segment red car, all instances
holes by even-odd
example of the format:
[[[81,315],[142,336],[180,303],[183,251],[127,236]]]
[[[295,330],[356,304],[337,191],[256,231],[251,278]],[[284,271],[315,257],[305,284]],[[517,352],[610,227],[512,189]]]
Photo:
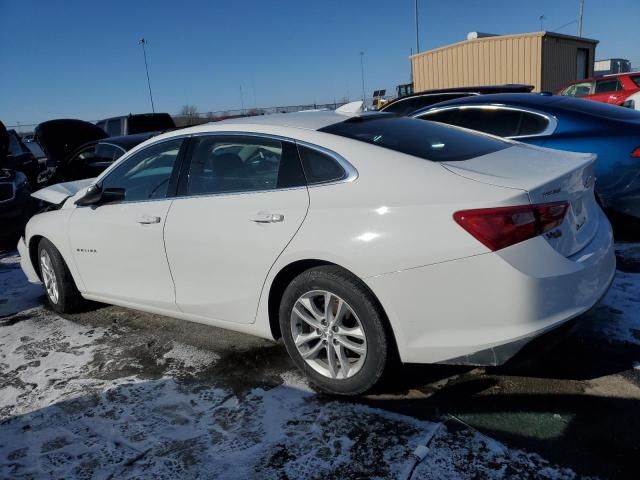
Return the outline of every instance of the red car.
[[[618,105],[622,105],[629,96],[634,93],[640,91],[640,71],[627,73],[609,75],[581,80],[572,83],[558,92],[560,95],[578,97],[596,101]]]

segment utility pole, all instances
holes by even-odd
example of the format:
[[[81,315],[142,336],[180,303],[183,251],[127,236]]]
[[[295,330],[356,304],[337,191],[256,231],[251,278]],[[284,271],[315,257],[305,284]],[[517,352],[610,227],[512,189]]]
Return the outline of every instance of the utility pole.
[[[365,84],[364,75],[364,69],[363,62],[364,52],[361,51],[360,53],[361,73],[362,89],[362,93],[363,109],[366,104]]]
[[[418,6],[418,0],[414,0],[415,20],[415,24],[416,46],[416,54],[420,53],[419,38],[419,27]]]
[[[139,44],[141,44],[143,52],[147,80],[150,99],[152,108],[152,112],[155,113],[154,103],[153,100],[150,82],[146,52],[146,47],[145,49],[146,41],[144,38],[140,38]]]
[[[580,0],[579,14],[578,19],[578,37],[582,37],[583,16],[584,8],[584,0]]]

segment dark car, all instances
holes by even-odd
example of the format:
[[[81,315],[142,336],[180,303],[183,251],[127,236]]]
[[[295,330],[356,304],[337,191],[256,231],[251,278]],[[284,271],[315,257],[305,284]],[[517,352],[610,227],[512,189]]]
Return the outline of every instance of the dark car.
[[[53,171],[50,183],[56,183],[94,177],[100,173],[124,153],[140,143],[160,132],[150,132],[134,135],[115,137],[110,137],[99,127],[91,123],[74,119],[59,119],[45,122],[38,125],[35,130],[36,139],[48,157],[48,164]]]
[[[15,130],[7,130],[9,138],[9,146],[7,158],[0,167],[1,168],[15,170],[21,172],[26,176],[28,181],[32,188],[37,188],[39,175],[41,170],[39,162],[29,149],[24,144]]]
[[[530,85],[512,84],[507,85],[464,87],[460,87],[425,91],[398,98],[381,107],[380,111],[402,115],[407,115],[419,109],[438,103],[459,98],[486,94],[505,93],[528,93],[532,91],[534,87]]]
[[[176,126],[172,117],[167,113],[146,113],[144,114],[131,114],[123,116],[114,117],[98,121],[96,125],[107,133],[110,137],[130,135],[151,132],[159,132],[176,129]]]
[[[441,103],[413,113],[413,117],[459,126],[544,147],[575,152],[596,153],[598,157],[595,169],[596,191],[603,206],[615,212],[640,218],[640,112],[612,105],[562,96],[539,94],[500,94],[469,97]]]
[[[146,133],[115,137],[109,137],[102,140],[91,142],[82,146],[74,153],[61,165],[59,173],[61,178],[67,181],[96,177],[116,160],[129,150],[157,134],[159,132],[150,132]]]
[[[0,168],[0,244],[9,243],[16,240],[24,228],[28,219],[32,214],[34,210],[34,203],[30,197],[31,189],[26,175],[22,172],[11,169],[4,169]],[[10,246],[15,247],[15,243]]]

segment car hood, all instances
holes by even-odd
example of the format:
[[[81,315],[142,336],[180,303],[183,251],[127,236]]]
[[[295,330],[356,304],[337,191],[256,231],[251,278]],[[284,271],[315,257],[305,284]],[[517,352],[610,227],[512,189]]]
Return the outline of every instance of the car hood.
[[[53,160],[58,164],[63,163],[65,159],[83,145],[90,142],[109,137],[102,129],[91,123],[75,119],[57,119],[44,122],[36,126],[35,131],[35,137],[49,159]]]
[[[59,205],[82,189],[87,187],[96,179],[92,178],[90,179],[86,179],[56,184],[39,190],[33,193],[32,192],[32,197],[55,205]]]

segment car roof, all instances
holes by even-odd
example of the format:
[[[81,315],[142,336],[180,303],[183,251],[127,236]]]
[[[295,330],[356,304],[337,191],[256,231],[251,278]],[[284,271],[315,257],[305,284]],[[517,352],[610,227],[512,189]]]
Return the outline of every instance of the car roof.
[[[552,105],[560,102],[567,98],[562,96],[557,95],[526,93],[503,93],[501,94],[491,94],[475,96],[470,96],[446,101],[435,104],[419,111],[426,111],[433,108],[438,108],[444,106],[451,106],[459,104],[510,104],[529,105],[533,106],[538,105]],[[411,114],[418,114],[419,110]]]
[[[128,135],[122,136],[117,136],[104,138],[97,141],[94,143],[108,143],[116,145],[124,148],[128,150],[148,139],[153,137],[161,133],[160,130],[156,132],[148,132],[137,134]]]
[[[355,116],[361,116],[390,115],[378,112],[366,112],[356,115],[351,116],[339,113],[329,110],[314,110],[291,113],[281,113],[237,118],[215,122],[216,125],[257,125],[283,127],[296,128],[310,130],[319,130],[330,125],[343,122]]]
[[[603,80],[628,76],[636,76],[640,75],[640,71],[633,71],[631,72],[617,73],[601,75],[599,76],[594,76],[583,79],[570,82],[567,86],[573,85],[575,84],[594,81]]]

